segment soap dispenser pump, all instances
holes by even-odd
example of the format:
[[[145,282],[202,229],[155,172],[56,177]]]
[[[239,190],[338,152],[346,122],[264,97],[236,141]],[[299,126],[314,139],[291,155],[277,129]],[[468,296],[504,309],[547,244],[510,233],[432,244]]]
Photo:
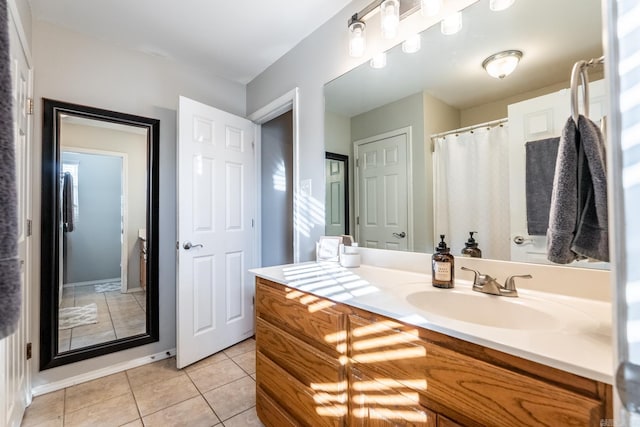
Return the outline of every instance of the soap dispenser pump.
[[[469,232],[470,236],[465,244],[465,248],[462,249],[461,254],[466,257],[470,257],[481,258],[482,254],[481,250],[478,248],[478,244],[474,238],[473,239],[473,234],[478,232]]]
[[[441,241],[436,248],[436,252],[432,255],[432,286],[440,288],[454,288],[454,257],[450,254],[450,250],[445,241],[444,242],[445,235],[440,235]]]

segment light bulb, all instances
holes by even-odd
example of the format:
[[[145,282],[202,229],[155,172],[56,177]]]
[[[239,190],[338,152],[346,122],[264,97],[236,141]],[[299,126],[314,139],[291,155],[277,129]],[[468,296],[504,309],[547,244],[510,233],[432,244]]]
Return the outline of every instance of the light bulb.
[[[444,18],[441,22],[441,30],[442,34],[447,35],[451,35],[459,32],[462,27],[462,12],[456,12],[451,14]]]
[[[499,11],[504,10],[508,8],[512,5],[514,4],[515,0],[490,0],[489,5],[490,9],[493,11]]]
[[[364,22],[355,20],[351,23],[349,27],[349,55],[355,58],[362,57],[364,53],[366,46],[365,30],[365,26]]]
[[[439,13],[441,9],[443,4],[443,0],[421,0],[421,11],[423,16],[430,17],[435,16]]]
[[[413,34],[406,39],[402,44],[402,51],[406,53],[414,53],[419,51],[421,47],[421,39],[419,34]]]
[[[375,69],[380,69],[385,67],[387,63],[387,56],[385,52],[381,52],[373,56],[370,62],[370,66]]]
[[[399,25],[399,0],[385,0],[380,4],[381,28],[383,37],[387,39],[392,39],[396,37]]]

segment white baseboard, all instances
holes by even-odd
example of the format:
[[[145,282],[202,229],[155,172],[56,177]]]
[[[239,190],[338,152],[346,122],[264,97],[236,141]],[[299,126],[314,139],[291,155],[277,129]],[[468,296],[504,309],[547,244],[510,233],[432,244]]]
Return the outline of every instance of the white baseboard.
[[[89,372],[62,380],[35,387],[31,390],[34,397],[62,389],[92,380],[147,364],[175,356],[176,352],[175,348],[169,350],[157,353],[153,355],[143,357],[120,363],[104,368]]]
[[[119,277],[115,277],[117,278],[105,279],[97,280],[80,282],[68,283],[64,284],[63,287],[75,287],[93,285],[119,281],[122,279]]]

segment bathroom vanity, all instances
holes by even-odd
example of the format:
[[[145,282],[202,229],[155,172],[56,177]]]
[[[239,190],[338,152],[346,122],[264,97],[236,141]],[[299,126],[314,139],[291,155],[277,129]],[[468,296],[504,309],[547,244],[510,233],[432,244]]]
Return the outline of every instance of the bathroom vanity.
[[[307,263],[256,270],[257,413],[266,426],[471,426],[558,425],[599,426],[602,420],[612,419],[611,343],[607,336],[608,303],[577,298],[553,297],[542,306],[535,306],[546,296],[539,292],[523,290],[519,299],[472,293],[469,283],[459,282],[454,290],[440,290],[431,287],[428,275],[368,266],[348,270],[331,264]],[[441,307],[451,303],[446,299],[473,302],[460,312],[431,314],[427,301],[436,300]],[[462,316],[473,310],[474,303],[484,321],[472,322]],[[490,312],[503,308],[505,313],[497,313],[504,325],[494,324]],[[508,323],[519,313],[535,320]],[[487,303],[491,311],[481,312]]]

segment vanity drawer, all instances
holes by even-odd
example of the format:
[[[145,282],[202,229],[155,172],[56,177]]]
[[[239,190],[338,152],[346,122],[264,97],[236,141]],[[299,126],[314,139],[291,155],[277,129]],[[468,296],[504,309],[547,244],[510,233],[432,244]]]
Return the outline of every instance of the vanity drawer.
[[[421,339],[412,329],[380,317],[376,322],[350,315],[350,358],[355,362],[365,364],[371,369],[416,390],[420,395],[421,404],[440,413],[462,421],[466,425],[490,425],[494,426],[533,425],[551,426],[564,425],[598,425],[600,419],[606,418],[604,403],[531,376],[503,368]],[[535,371],[536,363],[524,361],[529,365],[529,372]],[[424,387],[414,379],[425,379]]]
[[[331,307],[336,306],[333,302],[292,289],[258,278],[256,282],[256,314],[258,318],[262,318],[296,336],[302,340],[320,348],[324,351],[330,350],[331,354],[337,356],[346,352],[346,324],[345,315]]]
[[[344,380],[344,367],[334,358],[328,356],[311,346],[258,317],[256,321],[256,345],[258,350],[306,386],[313,384],[333,384],[337,386]]]
[[[316,390],[301,383],[287,372],[258,351],[256,360],[257,378],[257,386],[262,389],[286,411],[296,422],[308,427],[340,427],[344,425],[346,410],[346,392]]]
[[[293,419],[272,399],[266,394],[262,388],[257,387],[256,394],[256,411],[261,421],[268,427],[298,427],[302,425],[298,423]]]

